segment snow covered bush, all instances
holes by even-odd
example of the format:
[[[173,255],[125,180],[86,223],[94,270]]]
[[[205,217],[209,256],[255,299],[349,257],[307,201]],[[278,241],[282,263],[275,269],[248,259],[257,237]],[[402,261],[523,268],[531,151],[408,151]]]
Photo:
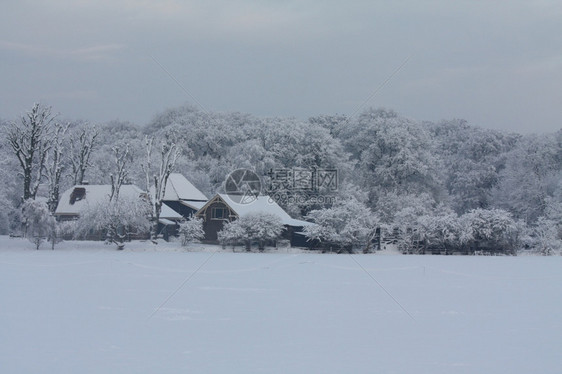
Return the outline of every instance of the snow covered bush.
[[[263,212],[255,212],[243,216],[236,220],[226,224],[219,233],[219,240],[224,244],[228,243],[233,244],[243,241],[246,245],[247,250],[251,250],[251,243],[257,241],[259,249],[263,250],[267,242],[275,240],[279,238],[284,228],[280,218],[276,215]]]
[[[461,244],[460,239],[460,234],[462,230],[460,220],[456,213],[447,214],[426,218],[428,234],[427,234],[426,238],[428,246],[434,246],[440,249],[444,249],[448,254],[459,248]]]
[[[35,245],[36,249],[39,249],[40,245],[46,240],[52,241],[53,247],[52,245],[53,250],[56,239],[56,222],[53,216],[52,216],[46,203],[39,201],[29,199],[24,202],[22,209],[22,215],[25,226],[25,236]]]
[[[430,215],[431,211],[429,206],[425,206],[414,200],[417,204],[413,204],[403,207],[395,213],[391,226],[397,235],[397,239],[398,249],[405,253],[424,253],[425,248],[424,237],[429,234],[430,230],[429,226],[432,217]]]
[[[57,236],[62,239],[71,239],[74,237],[77,230],[77,220],[71,220],[69,221],[63,221],[57,222]]]
[[[459,217],[452,210],[437,208],[437,212],[423,214],[412,207],[403,209],[396,213],[394,221],[390,226],[395,234],[398,247],[404,253],[418,253],[423,254],[429,251],[434,251],[450,253],[457,251],[472,253],[479,251],[495,253],[515,254],[520,247],[526,228],[523,222],[513,220],[510,213],[500,209],[475,209]]]
[[[149,217],[150,213],[150,205],[145,201],[139,198],[130,198],[123,196],[116,200],[107,199],[102,203],[90,206],[83,211],[76,223],[76,229],[75,236],[79,238],[87,238],[93,235],[101,235],[105,234],[106,241],[116,244],[119,250],[124,248],[124,241],[131,238],[131,236],[142,236],[149,233],[150,225]]]
[[[9,233],[9,220],[8,216],[4,210],[0,211],[0,235],[5,235]]]
[[[263,250],[266,242],[279,238],[284,228],[280,218],[273,214],[258,212],[256,213],[252,213],[242,217],[239,220],[246,232],[246,236],[253,241],[258,241],[259,249]]]
[[[504,253],[514,254],[518,248],[519,232],[520,228],[513,219],[510,213],[501,209],[475,209],[465,214],[461,218],[461,232],[459,238],[461,244],[468,246],[470,251],[481,250]]]
[[[461,228],[461,224],[456,213],[450,211],[446,211],[433,214],[425,214],[418,216],[413,212],[408,213],[407,209],[399,212],[392,226],[397,232],[398,247],[405,253],[419,253],[423,254],[429,251],[444,251],[449,254],[460,248],[461,244],[460,238]]]
[[[533,247],[540,253],[544,255],[552,255],[559,252],[562,248],[562,240],[558,237],[559,232],[558,223],[545,217],[540,217],[537,222],[536,226],[532,229]]]
[[[225,223],[221,231],[217,233],[219,242],[224,246],[230,245],[234,246],[244,242],[246,235],[245,228],[240,224],[239,220]]]
[[[186,246],[190,243],[196,240],[200,240],[204,238],[203,222],[202,219],[196,218],[195,217],[181,224],[180,223],[179,233],[181,240],[182,246]]]
[[[340,201],[330,208],[311,211],[306,218],[311,220],[316,224],[304,227],[304,232],[309,240],[315,240],[328,247],[334,247],[338,250],[344,250],[351,251],[354,246],[362,246],[365,252],[370,251],[370,246],[378,225],[378,221],[366,206],[354,199],[350,199],[345,201]]]
[[[549,220],[553,221],[556,228],[557,233],[556,235],[557,239],[562,240],[562,172],[559,183],[560,185],[557,198],[547,198],[546,201],[547,206],[545,209],[545,217]]]

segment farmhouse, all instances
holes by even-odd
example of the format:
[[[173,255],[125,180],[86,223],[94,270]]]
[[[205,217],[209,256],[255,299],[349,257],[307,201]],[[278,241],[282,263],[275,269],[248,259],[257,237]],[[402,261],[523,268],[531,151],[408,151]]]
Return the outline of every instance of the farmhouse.
[[[208,200],[206,196],[198,189],[186,178],[182,174],[176,173],[171,173],[167,182],[163,200],[163,211],[166,206],[182,216],[183,218],[188,219],[194,215],[197,211],[203,207]]]
[[[260,212],[273,214],[279,217],[285,228],[283,237],[289,240],[292,246],[308,247],[308,242],[302,232],[303,226],[312,225],[312,223],[291,218],[280,206],[267,195],[261,195],[256,197],[250,202],[243,204],[234,201],[228,195],[222,194],[217,194],[204,205],[194,216],[203,220],[203,227],[205,234],[205,240],[209,242],[217,242],[218,237],[217,235],[222,229],[225,222],[230,222],[247,214]]]
[[[249,203],[243,204],[234,201],[226,194],[217,194],[210,200],[181,174],[174,173],[169,176],[165,191],[158,229],[158,233],[163,235],[165,239],[172,235],[176,235],[180,220],[190,219],[194,216],[202,219],[206,242],[217,242],[217,233],[222,229],[225,222],[230,222],[247,214],[260,212],[273,214],[279,217],[285,228],[282,237],[289,240],[292,246],[309,247],[307,239],[302,232],[304,227],[313,223],[291,218],[279,205],[268,196],[259,196]],[[65,191],[62,195],[55,213],[57,221],[69,221],[78,219],[83,211],[89,207],[106,202],[111,194],[111,185],[77,185]],[[130,199],[147,199],[147,193],[135,185],[122,185],[120,191],[120,197],[126,197]],[[99,233],[92,233],[90,239],[102,239],[103,235]]]

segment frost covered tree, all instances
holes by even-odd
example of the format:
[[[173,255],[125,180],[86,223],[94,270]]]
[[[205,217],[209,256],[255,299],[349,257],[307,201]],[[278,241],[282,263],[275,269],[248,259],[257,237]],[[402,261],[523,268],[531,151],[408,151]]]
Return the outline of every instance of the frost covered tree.
[[[243,226],[246,230],[247,236],[252,240],[258,241],[259,250],[263,250],[267,242],[275,240],[279,238],[284,228],[280,218],[277,216],[272,214],[259,212],[249,214],[241,218]]]
[[[190,243],[196,240],[202,240],[205,236],[203,228],[203,223],[202,219],[197,218],[193,217],[193,218],[187,221],[180,224],[179,233],[181,240],[181,244],[185,247]]]
[[[375,208],[383,223],[391,225],[400,224],[406,225],[411,223],[411,219],[417,218],[418,216],[431,214],[438,205],[430,194],[426,193],[415,194],[411,194],[392,192],[388,192],[380,195],[378,202]]]
[[[436,248],[446,250],[446,253],[450,253],[461,246],[460,235],[462,228],[461,223],[457,214],[453,212],[442,214],[435,216],[423,216],[422,222],[427,222],[421,226],[428,231],[426,237],[428,245],[438,247]]]
[[[556,226],[557,230],[557,235],[558,239],[562,240],[562,177],[559,183],[559,188],[557,192],[554,197],[548,198],[546,200],[545,218],[554,222]]]
[[[421,125],[402,117],[391,111],[370,109],[363,112],[357,119],[352,121],[340,132],[340,136],[347,149],[358,162],[357,174],[361,187],[369,192],[369,204],[373,209],[377,206],[387,193],[404,194],[415,194],[428,193],[437,201],[442,199],[443,190],[442,176],[440,162],[434,151],[434,145],[427,130]]]
[[[333,207],[311,211],[305,218],[312,220],[316,224],[304,227],[304,232],[308,239],[312,241],[317,241],[325,247],[334,247],[338,250],[352,251],[353,246],[362,246],[365,252],[370,252],[372,242],[379,227],[379,221],[367,207],[354,199],[350,199],[346,201],[338,201]]]
[[[124,248],[124,241],[132,236],[141,235],[149,232],[150,224],[149,218],[150,214],[150,205],[142,193],[137,196],[120,195],[122,185],[128,183],[129,168],[132,158],[128,144],[117,146],[112,147],[114,162],[113,167],[115,172],[110,175],[111,185],[111,191],[105,200],[86,209],[80,213],[80,217],[77,222],[77,237],[86,237],[92,232],[104,232],[106,236],[106,241],[116,244],[119,250]]]
[[[13,155],[10,145],[6,142],[0,142],[0,179],[3,183],[0,183],[0,233],[7,234],[10,232],[21,230],[21,222],[19,218],[21,215],[21,185],[18,179],[18,171],[19,167],[17,159]],[[8,122],[4,122],[0,121],[0,125],[3,129],[8,126]]]
[[[534,224],[544,213],[548,206],[548,199],[557,194],[561,187],[562,173],[562,129],[555,134],[543,135],[527,135],[519,140],[513,150],[506,154],[505,168],[500,175],[501,179],[493,193],[494,201],[494,206],[508,210],[513,213],[516,218],[525,220],[530,225]]]
[[[460,241],[469,247],[471,251],[482,250],[510,254],[515,254],[518,248],[520,228],[514,220],[509,212],[499,209],[475,209],[461,216],[462,226],[462,230],[460,234]]]
[[[39,104],[35,104],[30,111],[23,115],[20,120],[9,123],[6,136],[9,144],[13,152],[18,159],[23,179],[23,191],[22,200],[35,199],[40,184],[43,176],[48,152],[52,146],[52,137],[56,116],[51,113],[51,107],[43,106]]]
[[[236,225],[237,220],[224,224],[223,228],[217,234],[219,242],[225,247],[230,244],[234,248],[237,244],[242,243],[249,244],[245,241],[247,240],[245,227],[238,223]],[[250,248],[247,244],[248,251]]]
[[[132,236],[141,235],[148,232],[150,228],[150,222],[148,218],[150,213],[150,206],[144,199],[137,197],[122,196],[117,199],[106,198],[103,202],[87,207],[81,214],[76,223],[76,230],[75,234],[77,238],[85,238],[93,232],[105,233],[107,242],[115,244],[118,249],[123,249],[125,245],[125,241]]]
[[[271,118],[263,121],[262,126],[254,131],[257,133],[257,144],[261,144],[267,157],[262,158],[272,165],[272,169],[266,170],[263,176],[268,194],[274,198],[278,204],[295,216],[303,216],[312,210],[329,207],[334,199],[324,197],[336,196],[337,192],[332,189],[338,181],[345,180],[353,169],[353,163],[349,161],[349,154],[345,152],[340,142],[332,137],[329,130],[316,123],[302,123],[293,119]],[[337,180],[333,183],[321,183],[322,179],[317,172],[324,170],[337,170]],[[277,171],[287,171],[288,178],[285,182],[276,177]]]
[[[90,161],[93,151],[97,145],[97,141],[99,134],[99,130],[94,126],[90,127],[89,123],[83,123],[73,130],[70,136],[69,147],[69,158],[72,170],[73,185],[81,185],[84,181],[86,171],[91,165],[91,161]]]
[[[250,213],[224,225],[223,229],[219,233],[219,240],[224,243],[234,243],[240,241],[244,242],[247,250],[251,250],[251,243],[257,240],[259,250],[263,250],[267,242],[276,240],[280,237],[284,227],[279,217],[273,214],[261,212]]]
[[[98,133],[94,145],[94,150],[90,155],[90,161],[87,170],[87,176],[89,180],[93,181],[97,184],[111,184],[111,176],[115,176],[116,172],[115,167],[115,149],[119,150],[122,154],[127,150],[127,180],[134,180],[143,181],[144,177],[140,166],[141,162],[138,157],[144,154],[142,147],[142,141],[144,138],[140,128],[131,123],[125,122],[112,121],[108,123],[96,126]]]
[[[10,229],[10,225],[8,216],[7,212],[12,209],[12,207],[5,197],[0,195],[0,235],[6,235],[9,233]]]
[[[158,225],[166,189],[168,179],[174,168],[180,153],[175,144],[170,142],[162,144],[158,156],[158,167],[154,171],[152,166],[153,160],[153,154],[154,138],[145,137],[146,155],[146,159],[142,166],[145,175],[146,189],[148,193],[148,198],[152,208],[151,219],[152,219],[151,240],[155,241],[158,233]]]
[[[515,144],[517,136],[469,125],[465,120],[450,120],[428,125],[429,130],[436,144],[436,153],[442,161],[445,185],[451,198],[451,206],[459,214],[463,214],[472,209],[481,208],[486,209],[492,205],[492,192],[499,182],[499,174],[505,165],[505,155]]]
[[[550,255],[558,253],[562,250],[562,203],[557,195],[557,197],[549,197],[545,199],[546,207],[544,216],[539,217],[536,223],[531,230],[531,244],[539,253],[546,255]]]
[[[432,201],[429,197],[420,199],[411,195],[407,195],[410,199],[404,201],[402,206],[395,212],[392,223],[389,227],[397,234],[398,248],[404,253],[424,253],[426,248],[425,244],[429,232],[429,228],[433,211],[432,206],[428,203]]]
[[[312,117],[308,120],[310,123],[319,125],[324,128],[327,129],[332,137],[337,139],[342,131],[345,127],[349,123],[351,119],[345,115],[321,115]]]
[[[443,250],[447,253],[458,251],[469,253],[480,251],[496,253],[515,254],[521,243],[522,237],[526,229],[524,223],[515,221],[507,211],[496,209],[474,209],[460,217],[448,207],[440,205],[431,210],[425,210],[419,206],[417,210],[414,206],[406,207],[397,212],[392,223],[387,226],[395,234],[399,249],[404,253],[424,254],[429,250]]]
[[[145,129],[145,134],[154,135],[163,140],[171,140],[193,155],[194,159],[202,159],[206,158],[219,159],[223,157],[227,149],[245,138],[242,132],[242,127],[247,126],[254,120],[250,116],[237,113],[224,114],[204,112],[193,106],[185,105],[176,108],[172,108],[156,115],[152,122]]]
[[[114,146],[112,149],[114,156],[114,161],[115,173],[110,174],[111,186],[111,194],[109,200],[112,201],[118,201],[121,186],[128,180],[129,172],[129,165],[132,161],[132,157],[130,153],[129,144],[127,143],[123,146]]]
[[[47,154],[45,162],[45,174],[47,178],[48,186],[48,199],[47,203],[51,212],[54,213],[59,202],[61,181],[63,175],[64,165],[63,161],[65,149],[63,145],[64,144],[66,131],[68,130],[69,124],[64,124],[56,122],[54,126],[51,148]]]
[[[48,207],[44,202],[30,199],[27,199],[22,206],[22,215],[25,226],[25,235],[35,246],[37,250],[39,249],[41,244],[46,240],[52,242],[52,249],[54,249],[54,245],[56,242],[56,223],[55,219],[51,214]]]
[[[540,217],[532,231],[534,248],[540,253],[544,255],[552,255],[559,252],[562,248],[562,240],[559,236],[559,228],[560,222],[556,222],[545,217]]]

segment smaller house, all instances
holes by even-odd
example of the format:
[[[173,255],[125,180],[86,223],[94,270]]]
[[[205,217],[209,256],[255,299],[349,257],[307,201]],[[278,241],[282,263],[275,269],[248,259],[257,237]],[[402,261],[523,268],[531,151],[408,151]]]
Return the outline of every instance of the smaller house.
[[[90,205],[99,203],[103,201],[111,195],[111,185],[76,185],[63,192],[60,198],[55,214],[55,218],[59,221],[67,221],[77,219],[82,211]],[[135,185],[122,185],[119,192],[120,196],[126,196],[130,198],[142,198],[146,196],[145,192]]]
[[[176,173],[171,173],[167,181],[163,201],[163,211],[165,205],[185,218],[188,219],[192,216],[207,203],[208,198],[187,179],[182,174]]]
[[[165,204],[163,204],[161,208],[160,216],[158,224],[158,235],[162,235],[162,236],[167,242],[170,236],[177,236],[179,228],[179,224],[184,220],[183,216],[175,211]]]
[[[222,229],[225,223],[229,222],[251,213],[261,212],[273,214],[278,216],[285,227],[283,237],[290,240],[291,246],[307,247],[310,246],[302,232],[303,227],[314,224],[309,222],[291,218],[279,205],[268,196],[264,195],[259,195],[256,199],[249,203],[241,204],[232,200],[228,195],[222,194],[217,194],[204,205],[194,216],[203,220],[203,227],[205,234],[205,240],[209,242],[217,242],[218,238],[218,234]]]
[[[70,221],[78,219],[81,213],[90,206],[94,206],[105,201],[110,197],[112,188],[111,185],[76,185],[63,192],[54,215],[57,221]],[[146,193],[138,187],[134,185],[122,185],[119,192],[119,197],[126,197],[132,199],[146,199]],[[102,232],[92,232],[85,238],[91,240],[103,240],[104,236]],[[65,239],[71,239],[72,234],[67,234],[68,237]]]

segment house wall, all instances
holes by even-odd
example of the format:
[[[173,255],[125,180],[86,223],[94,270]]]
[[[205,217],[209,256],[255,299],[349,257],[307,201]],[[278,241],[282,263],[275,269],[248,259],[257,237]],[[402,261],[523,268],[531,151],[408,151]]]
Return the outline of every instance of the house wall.
[[[203,219],[203,229],[205,233],[205,241],[210,242],[217,242],[218,240],[217,233],[221,231],[223,227],[225,222],[229,222],[235,219],[235,214],[229,209],[227,205],[220,201],[215,201],[207,207],[203,214],[199,214],[199,217]],[[213,208],[222,208],[227,209],[229,213],[227,218],[223,219],[213,219],[212,214]]]
[[[205,209],[198,212],[197,217],[203,219],[203,228],[205,235],[205,241],[213,243],[218,242],[218,233],[223,229],[225,222],[230,222],[238,218],[238,215],[225,203],[217,196]],[[310,248],[313,243],[309,242],[305,236],[296,233],[302,231],[303,227],[284,225],[284,229],[281,235],[282,238],[290,241],[291,246]],[[213,218],[213,209],[220,208],[224,209],[228,212],[223,219],[219,219]]]
[[[179,223],[176,222],[176,223],[172,225],[170,224],[166,225],[160,222],[159,221],[157,229],[158,235],[162,235],[162,236],[165,241],[169,241],[170,237],[177,237],[179,234]]]
[[[291,247],[296,247],[311,248],[312,242],[307,240],[306,236],[297,234],[297,232],[302,232],[303,227],[299,226],[300,227],[285,225],[285,229],[282,234],[282,238],[290,240]]]

